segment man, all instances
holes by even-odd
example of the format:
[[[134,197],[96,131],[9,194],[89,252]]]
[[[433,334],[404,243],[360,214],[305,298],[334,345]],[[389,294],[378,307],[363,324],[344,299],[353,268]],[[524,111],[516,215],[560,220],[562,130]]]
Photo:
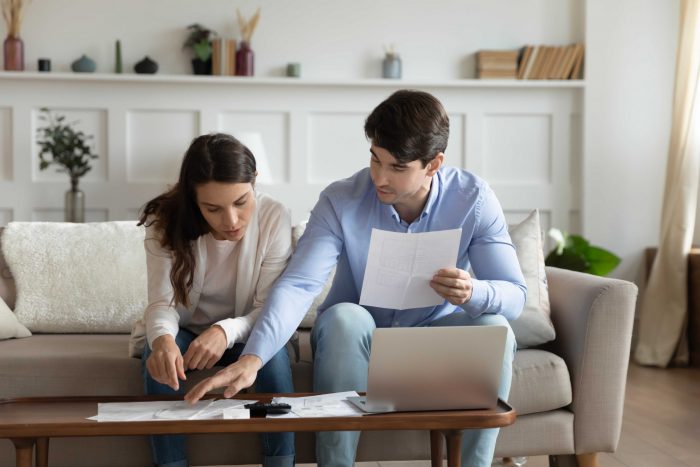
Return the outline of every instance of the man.
[[[517,318],[525,302],[526,288],[500,204],[487,183],[466,171],[443,166],[449,131],[449,119],[441,103],[433,96],[424,92],[404,90],[395,93],[377,107],[365,121],[365,134],[371,143],[370,167],[332,184],[322,192],[290,263],[271,291],[239,361],[199,384],[185,398],[193,402],[213,388],[228,386],[224,394],[229,397],[254,382],[257,370],[275,354],[291,336],[334,266],[338,269],[331,289],[322,306],[311,335],[314,357],[314,392],[366,391],[372,331],[375,327],[412,326],[508,325],[508,321]],[[436,270],[430,286],[446,300],[439,306],[398,310],[358,306],[372,228],[407,233],[462,229],[456,268]],[[320,466],[352,466],[359,437],[358,432],[323,432],[317,434],[317,460]],[[462,457],[464,466],[486,467],[491,465],[498,429],[466,431],[463,436]],[[509,329],[498,397],[506,400],[510,387],[515,340]],[[467,271],[471,265],[474,279]]]

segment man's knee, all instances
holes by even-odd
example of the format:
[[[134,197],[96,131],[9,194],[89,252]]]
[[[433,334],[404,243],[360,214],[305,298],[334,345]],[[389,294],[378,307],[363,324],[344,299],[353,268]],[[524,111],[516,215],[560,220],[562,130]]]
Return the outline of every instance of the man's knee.
[[[315,344],[322,340],[327,340],[335,346],[354,343],[370,338],[375,325],[373,318],[366,309],[358,305],[351,303],[341,303],[332,306],[320,313],[315,323],[312,333],[312,342]]]
[[[506,347],[505,345],[506,352],[510,351],[513,357],[517,348],[517,344],[515,336],[511,327],[507,319],[503,315],[491,314],[483,314],[475,319],[473,325],[482,325],[502,326],[507,328],[507,332]]]

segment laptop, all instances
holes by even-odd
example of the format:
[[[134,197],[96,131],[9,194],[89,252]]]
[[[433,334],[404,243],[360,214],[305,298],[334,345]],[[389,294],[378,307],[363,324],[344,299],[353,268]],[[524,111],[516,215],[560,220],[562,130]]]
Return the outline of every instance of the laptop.
[[[496,408],[507,334],[507,328],[503,326],[454,326],[450,327],[428,327],[376,328],[373,333],[366,396],[347,398],[350,402],[366,413],[381,413],[403,411],[422,411]]]

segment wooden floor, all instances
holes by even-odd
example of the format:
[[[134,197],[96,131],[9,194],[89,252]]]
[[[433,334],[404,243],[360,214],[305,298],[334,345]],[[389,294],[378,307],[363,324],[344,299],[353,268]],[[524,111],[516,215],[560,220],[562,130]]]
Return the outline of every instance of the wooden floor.
[[[631,364],[629,370],[621,438],[616,452],[612,454],[606,453],[599,455],[600,467],[700,467],[700,368],[655,369]],[[358,467],[430,467],[430,462],[416,461],[412,462],[369,462],[357,463]],[[529,457],[525,467],[548,467],[547,456]],[[494,467],[501,464],[495,460]]]

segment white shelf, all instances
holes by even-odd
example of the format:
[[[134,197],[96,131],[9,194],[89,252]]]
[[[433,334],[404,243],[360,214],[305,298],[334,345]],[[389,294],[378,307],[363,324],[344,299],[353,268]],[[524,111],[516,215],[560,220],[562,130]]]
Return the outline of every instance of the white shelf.
[[[166,83],[240,85],[267,85],[353,87],[395,87],[399,85],[403,87],[458,88],[585,88],[585,80],[500,80],[460,79],[440,81],[434,81],[379,79],[347,80],[336,80],[305,78],[220,76],[139,74],[128,73],[122,74],[102,73],[28,72],[0,72],[0,80],[72,81],[93,82],[146,83]]]

